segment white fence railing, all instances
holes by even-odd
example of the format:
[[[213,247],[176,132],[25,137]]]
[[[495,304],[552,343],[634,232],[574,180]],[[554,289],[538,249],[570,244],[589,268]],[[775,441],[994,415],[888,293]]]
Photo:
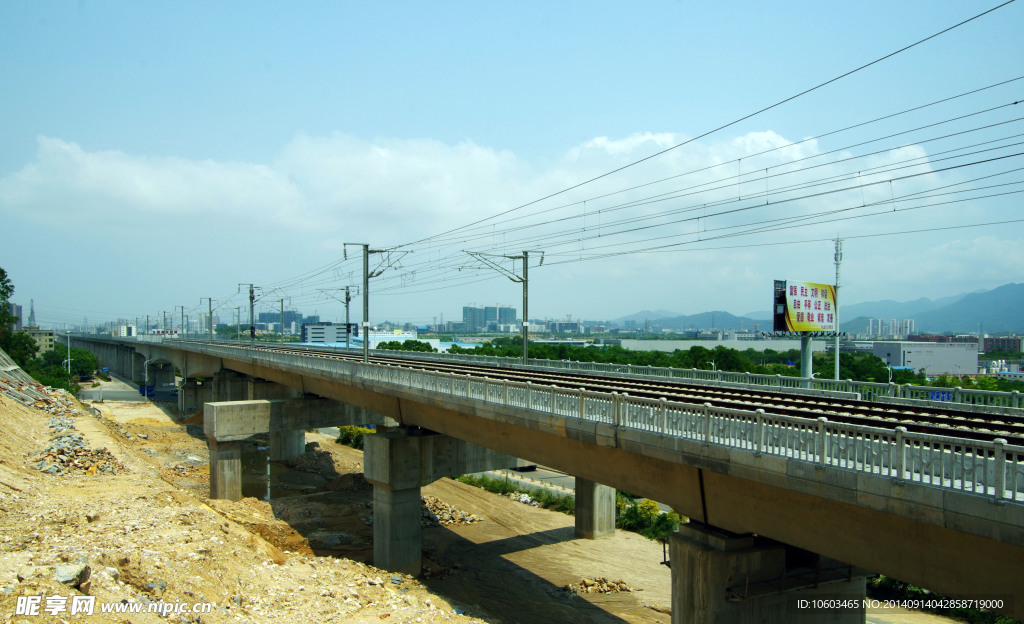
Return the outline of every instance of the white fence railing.
[[[1005,408],[1024,409],[1024,393],[1017,391],[1008,392],[906,385],[887,383],[797,377],[721,371],[560,360],[530,359],[528,365],[535,368],[545,368],[570,372],[592,372],[604,374],[617,374],[691,381],[758,386],[796,392],[809,390],[860,394],[861,400],[870,401],[888,398]],[[523,366],[520,358],[413,352],[387,351],[387,357],[424,359],[445,362],[454,361],[501,368],[514,368]],[[325,346],[284,343],[289,348],[304,350],[323,350]],[[163,341],[161,336],[141,336],[137,338],[119,340],[128,343],[144,339],[148,342]],[[205,344],[244,347],[248,344],[231,341],[216,341]],[[360,348],[339,348],[334,349],[339,352],[362,353]],[[176,338],[167,338],[172,343],[182,342]]]
[[[1024,446],[1009,445],[1001,438],[991,442],[907,432],[904,427],[888,429],[832,422],[824,418],[813,419],[766,414],[763,410],[747,411],[637,397],[616,393],[606,393],[421,370],[395,365],[382,365],[248,349],[222,345],[176,344],[178,348],[236,359],[243,358],[296,371],[321,372],[329,377],[339,376],[373,381],[553,415],[603,423],[613,426],[732,448],[941,488],[1024,503]]]

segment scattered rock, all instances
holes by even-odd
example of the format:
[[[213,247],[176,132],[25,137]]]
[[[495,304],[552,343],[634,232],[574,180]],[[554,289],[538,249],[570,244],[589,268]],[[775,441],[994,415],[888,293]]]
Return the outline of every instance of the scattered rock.
[[[606,594],[622,592],[640,591],[630,586],[620,579],[611,581],[603,577],[593,578],[583,578],[580,582],[562,586],[561,590],[576,594]]]
[[[63,584],[77,587],[89,578],[91,571],[90,567],[87,563],[81,562],[73,563],[58,564],[55,568],[54,579]]]

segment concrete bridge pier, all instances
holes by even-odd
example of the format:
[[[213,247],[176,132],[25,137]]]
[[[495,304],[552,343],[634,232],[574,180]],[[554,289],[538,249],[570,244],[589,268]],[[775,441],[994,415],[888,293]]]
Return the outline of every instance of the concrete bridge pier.
[[[305,430],[328,426],[362,424],[395,424],[389,418],[336,401],[307,395],[301,398],[283,398],[264,400],[245,400],[208,402],[203,405],[204,417],[203,427],[210,451],[211,498],[241,499],[241,441],[259,433],[270,433],[271,460],[286,459],[303,453]],[[239,382],[246,382],[245,378],[228,376],[220,379],[222,392],[233,392],[240,388]],[[272,390],[273,384],[266,384],[267,391],[285,393],[285,390]]]
[[[210,460],[210,498],[236,501],[242,499],[241,488],[242,484],[241,463],[241,440],[219,441],[213,438],[207,438]]]
[[[155,363],[151,363],[146,367],[148,372],[148,385],[153,386],[156,392],[166,392],[171,390],[176,386],[175,377],[175,369],[172,363],[166,362]]]
[[[422,564],[421,527],[421,487],[449,475],[484,471],[511,465],[512,457],[460,440],[418,428],[397,427],[393,428],[378,427],[378,433],[364,437],[364,476],[374,487],[374,565],[384,569],[416,575],[420,573]]]
[[[127,357],[127,365],[122,368],[115,369],[119,374],[128,378],[138,385],[142,385],[145,381],[145,377],[146,357],[142,354],[132,350]]]
[[[179,412],[184,415],[194,413],[202,410],[203,404],[213,400],[213,390],[211,380],[205,380],[201,382],[194,378],[186,378],[179,389],[178,400],[178,404]]]
[[[268,457],[270,461],[282,461],[296,457],[305,452],[305,429],[290,429],[279,431],[270,431],[269,436],[269,453]],[[299,399],[302,395],[301,391],[292,387],[258,378],[250,377],[246,379],[247,385],[247,396],[249,401],[279,399]]]
[[[211,402],[239,401],[248,399],[248,384],[249,376],[229,370],[223,370],[214,374],[212,381],[212,395]]]
[[[614,534],[615,530],[616,502],[616,492],[615,488],[590,481],[579,477],[575,477],[575,535],[582,538],[593,539]]]
[[[803,623],[860,624],[864,623],[865,571],[762,537],[735,534],[692,521],[670,537],[672,584],[672,624],[679,624],[799,624]],[[848,602],[843,609],[814,609],[813,599]]]
[[[276,432],[270,432],[269,437],[269,453],[268,457],[270,461],[282,461],[302,455],[305,451],[305,431],[300,429]]]

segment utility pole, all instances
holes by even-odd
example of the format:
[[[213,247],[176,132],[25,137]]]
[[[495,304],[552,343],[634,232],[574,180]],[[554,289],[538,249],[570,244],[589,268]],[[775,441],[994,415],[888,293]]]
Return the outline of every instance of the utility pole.
[[[351,297],[351,293],[352,287],[347,286],[344,288],[345,294],[343,299],[339,299],[331,294],[329,290],[319,289],[322,293],[344,304],[345,308],[346,343],[346,349],[350,348],[350,316],[349,312]],[[358,295],[358,287],[356,291]],[[342,290],[340,289],[332,289],[335,290]]]
[[[369,249],[367,244],[362,244],[363,254],[363,328],[363,362],[368,364],[369,344],[369,288]]]
[[[236,306],[236,339],[239,343],[241,341],[240,334],[240,306]]]
[[[280,333],[283,342],[284,332],[284,303],[285,299],[283,297],[280,301]]]
[[[842,240],[838,236],[835,240],[835,251],[834,255],[835,269],[835,299],[834,303],[835,327],[834,372],[834,379],[838,381],[840,378],[840,347],[839,324],[839,309],[838,298],[840,286],[840,267],[842,259]]]
[[[67,327],[67,323],[65,321],[65,330],[67,342],[67,358],[66,362],[67,366],[67,371],[70,378],[71,373],[71,369],[70,336],[70,332]]]
[[[212,298],[206,298],[208,302],[208,317],[209,339],[211,343],[214,339],[214,334],[212,316]],[[201,298],[200,301],[201,302],[203,298]]]
[[[388,268],[393,266],[389,250],[370,250],[368,244],[356,243],[343,243],[343,256],[347,261],[347,246],[351,245],[362,247],[363,263],[363,318],[362,322],[363,332],[363,363],[369,363],[369,279],[380,275]],[[388,256],[372,273],[369,268],[369,254],[387,253]]]
[[[528,329],[529,325],[528,306],[528,278],[529,252],[524,250],[522,255],[523,267],[523,274],[522,278],[523,288],[523,321],[522,325],[523,333],[523,364],[528,366]]]
[[[239,283],[239,287],[245,285],[249,287],[249,291],[250,313],[249,317],[250,327],[250,349],[254,349],[255,326],[254,321],[255,288],[253,284]]]
[[[488,258],[486,254],[464,250],[468,254],[508,277],[511,281],[523,284],[523,364],[528,364],[528,337],[529,327],[528,304],[528,279],[529,251],[525,250],[519,256],[499,256],[507,259],[523,261],[523,267],[522,276],[517,275],[514,271],[514,264],[511,272]],[[543,264],[543,251],[541,255],[539,266]]]
[[[351,334],[350,329],[350,315],[349,311],[351,298],[350,286],[345,287],[345,296],[344,303],[345,307],[346,339],[346,349],[350,349],[350,338]]]

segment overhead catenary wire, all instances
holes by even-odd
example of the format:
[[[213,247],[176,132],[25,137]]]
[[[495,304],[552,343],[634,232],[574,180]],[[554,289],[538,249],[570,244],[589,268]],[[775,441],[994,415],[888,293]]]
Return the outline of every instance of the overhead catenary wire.
[[[615,174],[684,146],[728,128],[792,101],[913,48],[1015,2],[1016,0],[1007,1],[917,41],[798,93],[739,118],[702,133],[683,142],[664,149],[594,177],[489,217],[475,221],[462,227],[470,226],[485,222],[496,216],[501,216],[541,202]],[[423,242],[433,237],[428,237],[413,241],[410,245]],[[440,234],[443,235],[455,230]]]
[[[571,214],[556,220],[538,220],[526,224],[526,229],[512,224],[511,219],[519,219],[525,209],[612,175],[725,129],[873,65],[1009,4],[1010,0],[903,48],[769,106],[653,154],[556,192],[473,222],[434,235],[391,247],[396,248],[421,250],[427,248],[438,253],[421,260],[415,259],[408,263],[403,274],[381,276],[378,290],[381,295],[428,292],[433,288],[422,289],[421,281],[440,284],[471,285],[491,278],[468,275],[456,275],[458,251],[455,247],[486,240],[488,236],[494,237],[508,235],[508,238],[486,247],[498,253],[535,241],[545,241],[556,247],[564,247],[573,244],[580,245],[587,240],[608,239],[632,235],[629,230],[613,230],[617,225],[614,220],[602,222],[601,231],[595,231],[593,238],[581,235],[591,231],[586,227],[564,227],[559,230],[554,224],[574,222],[580,216]],[[358,274],[351,261],[335,260],[295,276],[265,283],[268,288],[274,288],[290,297],[296,305],[317,300],[311,290],[326,285],[335,286],[344,281],[346,273]],[[831,177],[822,176],[814,180],[804,180],[790,187],[771,188],[771,192],[743,194],[742,199],[778,197],[785,192],[796,192],[810,184],[829,185],[853,173],[836,173]],[[638,210],[647,204],[641,202],[670,201],[680,199],[674,196],[660,201],[653,196],[646,200],[634,198],[614,208],[593,207],[588,211],[591,219],[609,214],[614,210]],[[1018,77],[875,119],[883,120],[1014,82],[1024,77]],[[613,192],[601,194],[587,200],[603,199],[648,187],[712,168],[708,167],[637,185],[628,185]],[[706,206],[724,205],[714,200],[690,207],[675,206],[645,218],[651,220],[662,219],[684,210],[700,210]],[[814,168],[836,167],[843,162],[851,162],[868,156],[863,154],[849,157],[840,161],[833,161],[778,174],[781,175],[806,175]],[[795,166],[798,161],[790,160],[784,163],[766,165],[764,179],[765,183],[779,179],[771,171]],[[619,242],[624,246],[632,245],[635,251],[626,253],[641,253],[638,246],[653,241],[655,236]],[[850,128],[863,127],[872,120],[792,143],[787,146],[798,145],[814,138],[829,136]],[[720,179],[716,183],[726,186],[728,180],[741,181],[754,178],[751,173]],[[581,247],[577,251],[581,260],[600,257]],[[787,144],[751,155],[744,155],[744,161],[758,155],[785,149]],[[821,158],[845,148],[838,148],[806,157]],[[496,231],[493,226],[502,218],[507,219],[508,226]],[[536,236],[516,238],[527,229],[537,230]],[[876,143],[898,135],[891,134],[871,140]],[[903,134],[938,124],[930,124],[898,133]],[[545,209],[526,218],[562,208],[556,207]],[[880,154],[901,148],[891,147],[871,153]],[[927,154],[921,164],[926,166],[934,162]],[[709,219],[718,218],[715,214],[701,216],[706,224]],[[1006,103],[989,110],[1006,108],[1018,102]],[[224,306],[229,307],[233,298],[224,298]],[[961,146],[948,152],[961,151],[969,148]],[[922,140],[903,145],[920,145]],[[989,129],[997,124],[977,128]],[[947,138],[964,132],[950,133]],[[540,232],[545,228],[551,228],[550,232]],[[908,158],[907,167],[914,166]],[[1007,124],[1017,120],[997,122]],[[864,145],[869,142],[861,142],[853,145]],[[705,186],[714,182],[701,182]],[[575,202],[563,206],[579,205]],[[490,228],[491,232],[485,232],[483,228]],[[883,171],[871,171],[873,175]],[[843,238],[855,238],[845,234]],[[838,190],[829,194],[839,194]]]

